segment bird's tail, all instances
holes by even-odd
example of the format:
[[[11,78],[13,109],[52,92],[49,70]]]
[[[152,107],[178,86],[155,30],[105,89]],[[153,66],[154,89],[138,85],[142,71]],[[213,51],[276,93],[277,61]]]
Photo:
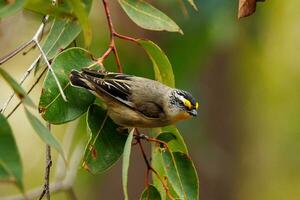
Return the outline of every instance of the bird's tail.
[[[91,90],[91,89],[88,83],[87,84],[87,80],[83,77],[82,72],[78,72],[77,70],[72,70],[70,75],[69,78],[72,86],[85,88],[86,89]]]

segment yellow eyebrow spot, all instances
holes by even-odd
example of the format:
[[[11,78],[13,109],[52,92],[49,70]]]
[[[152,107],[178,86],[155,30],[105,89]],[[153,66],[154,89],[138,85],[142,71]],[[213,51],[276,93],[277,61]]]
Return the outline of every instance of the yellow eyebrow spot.
[[[198,110],[199,105],[197,101],[196,104],[196,110]]]
[[[192,105],[190,101],[186,99],[184,99],[184,104],[187,108],[192,109]]]

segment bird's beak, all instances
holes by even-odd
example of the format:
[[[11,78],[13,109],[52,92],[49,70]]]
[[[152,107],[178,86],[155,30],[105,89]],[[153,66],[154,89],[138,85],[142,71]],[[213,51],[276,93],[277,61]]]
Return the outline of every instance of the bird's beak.
[[[194,109],[190,111],[189,110],[189,114],[195,117],[196,115],[197,117],[197,111],[198,110]]]

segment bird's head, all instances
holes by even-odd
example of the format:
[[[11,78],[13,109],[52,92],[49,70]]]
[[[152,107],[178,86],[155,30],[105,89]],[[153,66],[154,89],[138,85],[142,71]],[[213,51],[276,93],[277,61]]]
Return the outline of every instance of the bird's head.
[[[197,116],[198,104],[198,103],[195,99],[189,92],[177,89],[175,89],[171,92],[169,105],[173,113],[171,114],[176,118],[175,121],[183,120],[188,118]]]

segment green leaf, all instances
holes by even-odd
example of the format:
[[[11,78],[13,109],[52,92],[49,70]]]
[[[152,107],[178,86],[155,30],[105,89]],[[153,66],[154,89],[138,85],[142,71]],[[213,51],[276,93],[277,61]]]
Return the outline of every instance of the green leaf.
[[[85,151],[85,155],[83,161],[83,167],[89,171],[94,174],[103,172],[107,170],[116,163],[121,156],[123,152],[125,143],[127,138],[127,134],[126,132],[118,130],[119,126],[112,121],[107,115],[107,111],[100,107],[96,105],[91,105],[88,111],[87,118],[87,122],[90,134],[90,138],[87,146]]]
[[[138,42],[145,50],[152,61],[155,74],[155,79],[171,87],[175,87],[175,82],[172,67],[169,60],[163,51],[156,44],[149,40],[147,40],[139,39]]]
[[[81,31],[80,27],[77,22],[64,19],[60,19],[56,18],[57,19],[54,19],[49,33],[42,46],[43,49],[49,60],[53,58],[57,53],[63,49],[64,49],[77,37]]]
[[[77,17],[78,20],[81,25],[83,32],[84,37],[86,46],[89,46],[91,42],[92,38],[92,32],[88,17],[88,12],[86,8],[85,9],[85,5],[82,1],[74,0],[67,0],[67,1],[71,6],[74,12]]]
[[[163,141],[167,143],[168,143],[173,140],[176,140],[177,139],[175,135],[173,133],[169,132],[163,132],[161,133],[157,136],[157,138],[158,140]]]
[[[124,196],[124,199],[127,200],[129,199],[128,194],[127,188],[128,182],[128,173],[131,150],[132,142],[133,137],[134,129],[132,129],[127,139],[125,144],[123,156],[122,171],[122,180]]]
[[[78,36],[81,31],[81,29],[79,25],[76,21],[69,20],[56,18],[57,19],[54,19],[50,30],[43,44],[42,43],[42,47],[48,59],[49,60],[53,59],[55,55],[56,55],[62,50],[69,46],[72,41]],[[35,69],[35,74],[36,74],[42,65],[46,63],[42,59],[41,62]]]
[[[175,152],[176,151],[184,152],[184,153],[188,154],[188,150],[185,143],[183,138],[176,127],[174,126],[167,126],[162,128],[163,133],[162,132],[158,137],[158,138],[162,136],[160,135],[163,134],[165,132],[166,132],[173,135],[173,137],[177,138],[174,140],[170,140],[165,142],[168,142],[168,145],[170,150]],[[165,141],[164,139],[161,140]]]
[[[134,22],[139,26],[145,29],[160,31],[164,31],[162,30],[173,32],[178,32],[182,34],[183,34],[182,30],[180,28],[175,22],[162,12],[143,0],[119,0],[120,5],[130,18],[133,22]]]
[[[188,154],[188,151],[183,139],[181,135],[175,126],[166,126],[155,131],[159,133],[160,134],[154,133],[152,133],[152,137],[156,137],[156,139],[164,141],[168,143],[169,150],[174,151],[180,151],[185,153]],[[160,148],[156,148],[160,145],[154,144],[152,146],[152,159],[151,163],[154,169],[156,169],[158,173],[159,173],[161,177],[165,177],[167,176],[165,171],[164,162],[162,157],[161,150]],[[165,199],[166,194],[164,189],[160,181],[153,172],[152,175],[154,184],[160,192],[161,196],[162,194],[162,199]],[[171,183],[167,181],[168,184],[172,195],[175,199],[178,195],[174,190]]]
[[[52,64],[52,67],[66,95],[68,101],[66,103],[62,98],[55,81],[51,73],[46,75],[43,86],[42,93],[39,104],[39,110],[42,115],[44,119],[52,124],[59,124],[68,122],[74,120],[87,111],[88,107],[94,102],[95,98],[92,94],[85,89],[72,87],[69,81],[69,75],[72,69],[80,70],[81,69],[95,64],[91,57],[90,53],[84,49],[78,48],[71,48],[59,54],[54,60]]]
[[[50,15],[56,17],[72,19],[76,18],[75,17],[75,16],[71,11],[71,7],[64,1],[59,1],[59,5],[53,5],[52,1],[50,0],[47,1],[43,0],[26,0],[24,7],[27,10],[41,14],[46,15]]]
[[[155,186],[151,185],[149,185],[148,188],[145,189],[142,194],[140,200],[161,200],[161,196],[159,192]]]
[[[0,20],[5,17],[13,14],[21,9],[25,1],[23,0],[1,0],[0,3]]]
[[[56,139],[51,133],[48,129],[48,128],[44,126],[40,120],[31,113],[30,113],[28,109],[25,108],[25,113],[31,125],[35,131],[43,141],[58,151],[61,155],[65,161],[66,161],[63,150],[60,144]]]
[[[16,94],[23,102],[23,103],[32,107],[35,107],[35,104],[33,102],[27,95],[23,88],[9,75],[6,71],[1,68],[0,69],[0,74],[5,80],[12,88]]]
[[[171,152],[164,150],[161,151],[164,163],[164,167],[168,180],[171,184],[175,191],[178,195],[180,199],[198,200],[199,198],[199,182],[196,170],[192,161],[190,157],[189,157],[185,154],[181,152]]]
[[[17,186],[19,187],[22,192],[24,191],[23,182],[23,170],[21,160],[17,146],[11,129],[5,117],[0,113],[0,182],[1,180],[8,181],[6,180],[11,180],[15,181]]]

